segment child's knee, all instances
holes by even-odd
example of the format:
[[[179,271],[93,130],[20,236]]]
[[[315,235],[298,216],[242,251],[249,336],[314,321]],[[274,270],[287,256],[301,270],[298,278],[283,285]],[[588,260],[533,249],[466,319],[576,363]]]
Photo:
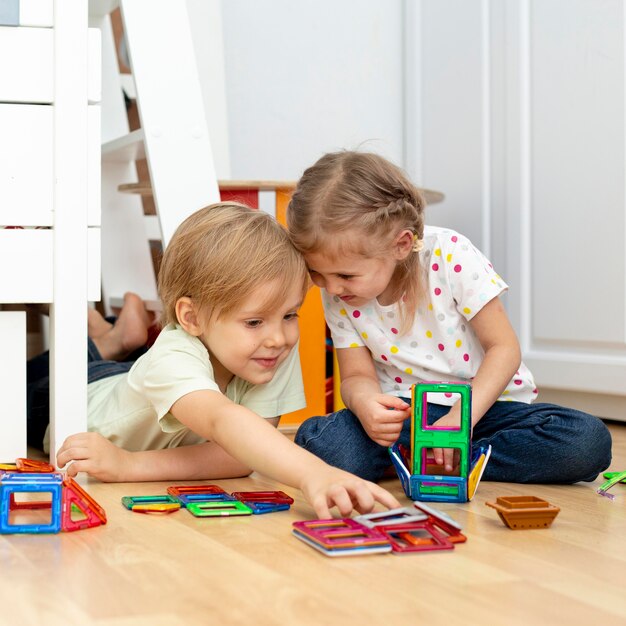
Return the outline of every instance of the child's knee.
[[[319,438],[320,430],[320,421],[323,417],[312,417],[307,419],[299,426],[294,438],[294,442],[298,445],[306,449],[309,449],[309,443],[314,442]]]
[[[569,482],[577,482],[582,481],[589,482],[595,480],[600,473],[610,466],[612,453],[612,439],[609,431],[605,424],[600,419],[590,415],[581,414],[577,423],[572,425],[578,445],[570,447],[571,457],[568,463],[572,473]]]
[[[608,468],[611,462],[612,454],[612,437],[606,425],[599,419],[594,417],[588,419],[586,426],[587,430],[586,435],[586,439],[588,443],[588,457],[592,466],[590,474],[595,472],[596,476],[584,480],[594,480],[598,474]]]

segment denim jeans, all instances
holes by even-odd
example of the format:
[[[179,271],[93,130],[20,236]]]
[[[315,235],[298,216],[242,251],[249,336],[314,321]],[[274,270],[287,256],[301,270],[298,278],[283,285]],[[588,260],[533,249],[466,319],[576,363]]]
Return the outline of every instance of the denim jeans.
[[[483,480],[523,483],[570,483],[595,480],[598,474],[609,466],[611,459],[611,435],[601,419],[576,410],[544,403],[531,404],[501,401],[494,404],[473,429],[472,439],[473,445],[489,444],[493,447],[491,457],[483,475]],[[391,464],[387,447],[379,445],[369,438],[355,414],[347,409],[325,416],[308,418],[298,429],[295,439],[296,443],[329,463],[371,481],[378,481]],[[431,424],[449,412],[450,407],[428,403],[428,423]],[[399,440],[401,444],[410,449],[411,419],[406,419]]]
[[[50,382],[49,375],[49,353],[45,352],[27,361],[27,441],[28,445],[38,449],[42,449],[44,436],[48,425],[50,408],[49,395]],[[141,349],[129,356],[127,360],[123,362],[104,360],[92,340],[88,338],[88,383],[127,372],[131,369],[135,361],[146,349]],[[109,322],[116,318],[107,318]]]

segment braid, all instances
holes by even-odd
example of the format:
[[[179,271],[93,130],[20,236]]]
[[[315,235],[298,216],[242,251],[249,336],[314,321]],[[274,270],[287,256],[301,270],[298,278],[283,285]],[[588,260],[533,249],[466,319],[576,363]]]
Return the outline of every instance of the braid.
[[[400,168],[377,154],[345,151],[326,154],[304,172],[291,199],[287,211],[288,228],[294,245],[303,253],[325,249],[332,240],[336,250],[341,250],[342,242],[348,240],[351,246],[361,246],[350,251],[367,256],[383,256],[389,253],[389,247],[397,235],[404,230],[410,230],[419,240],[423,239],[425,203],[419,191]],[[412,251],[405,260],[397,265],[394,277],[397,299],[401,301],[402,331],[406,332],[410,328],[423,292],[424,284],[418,253]],[[364,236],[350,239],[342,235],[355,231]]]

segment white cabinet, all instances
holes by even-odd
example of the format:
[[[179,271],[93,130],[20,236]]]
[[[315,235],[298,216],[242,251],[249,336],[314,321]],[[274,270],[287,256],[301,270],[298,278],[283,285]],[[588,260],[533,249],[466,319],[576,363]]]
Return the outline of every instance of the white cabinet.
[[[51,359],[51,457],[68,434],[86,430],[86,313],[88,300],[100,300],[100,77],[99,30],[88,31],[87,3],[55,2],[51,0],[6,0],[0,14],[0,29],[0,108],[0,303],[51,303],[50,329]],[[4,312],[0,313],[0,343],[3,347],[0,392],[8,412],[0,424],[0,453],[3,461],[26,455],[25,422],[25,372],[26,338],[24,314]]]

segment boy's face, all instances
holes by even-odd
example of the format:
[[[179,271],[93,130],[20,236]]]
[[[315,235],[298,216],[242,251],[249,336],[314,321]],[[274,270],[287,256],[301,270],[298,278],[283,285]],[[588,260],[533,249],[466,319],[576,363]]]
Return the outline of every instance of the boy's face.
[[[226,386],[233,376],[237,376],[253,384],[261,384],[271,382],[280,364],[284,362],[299,339],[299,329],[297,312],[302,303],[302,292],[301,285],[297,284],[291,289],[285,302],[277,302],[275,308],[269,312],[261,313],[261,305],[265,304],[273,289],[273,284],[264,284],[253,290],[238,309],[225,316],[212,316],[205,325],[200,338],[209,352],[214,370],[216,380],[221,390],[225,391]]]

